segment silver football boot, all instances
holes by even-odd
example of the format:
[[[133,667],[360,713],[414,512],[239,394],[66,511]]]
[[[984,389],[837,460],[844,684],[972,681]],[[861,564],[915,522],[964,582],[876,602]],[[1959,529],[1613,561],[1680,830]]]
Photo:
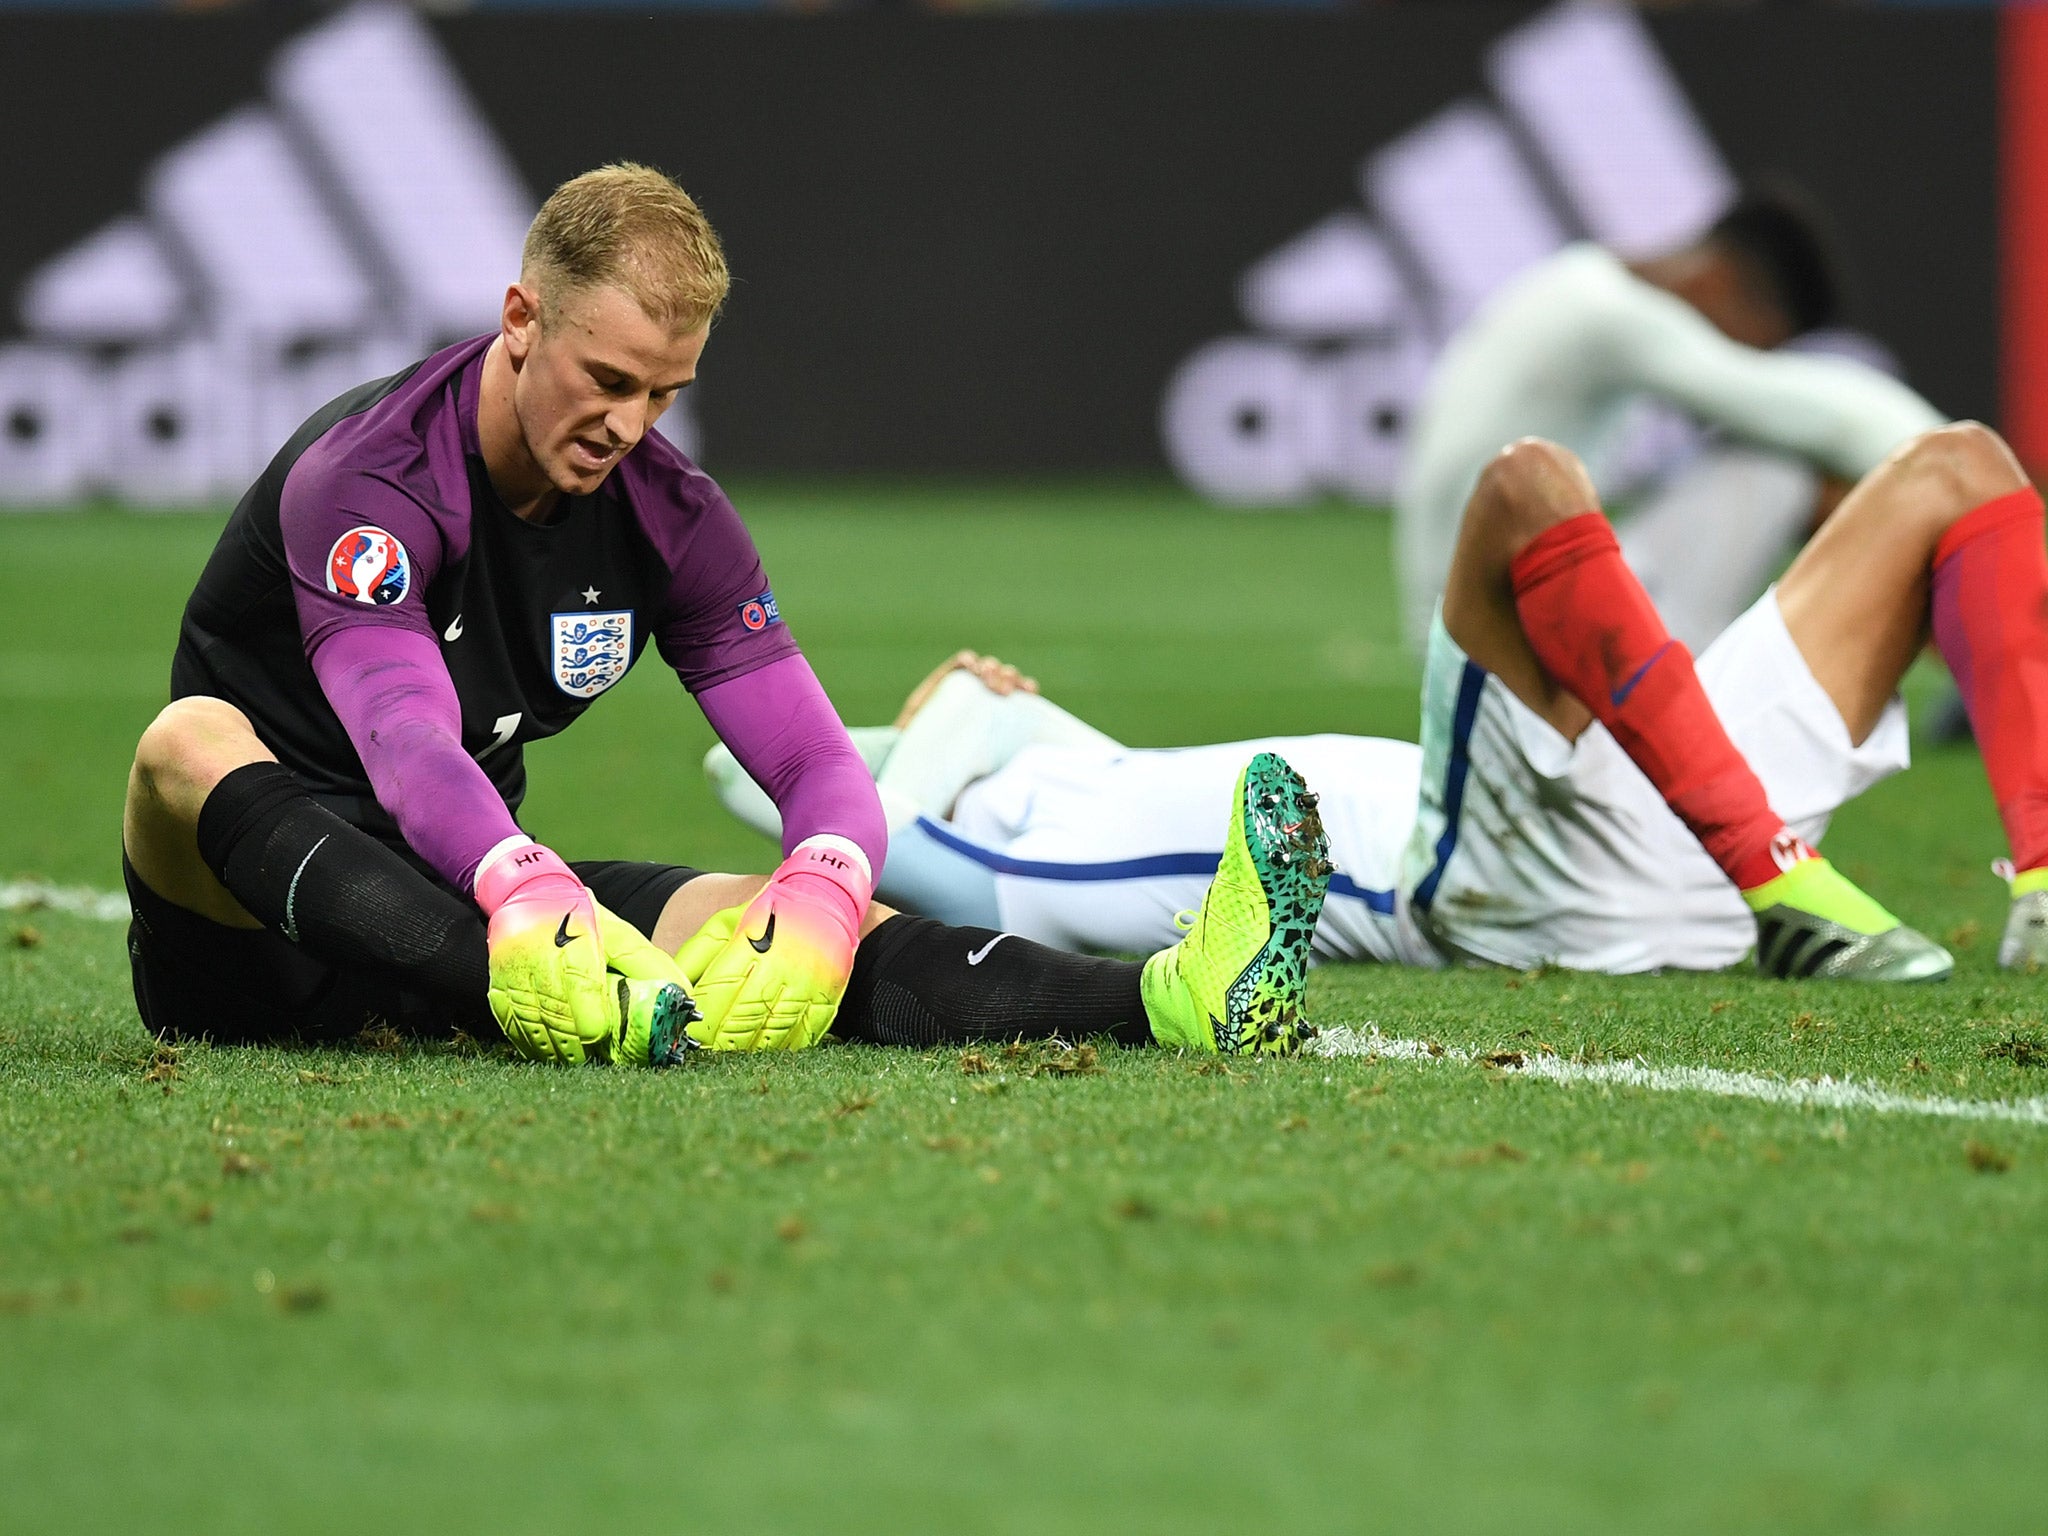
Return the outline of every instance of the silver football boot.
[[[1945,948],[1903,923],[1875,934],[1866,934],[1782,902],[1756,914],[1758,930],[1757,970],[1781,979],[1829,979],[1892,983],[1946,980],[1954,969],[1953,957]],[[2048,957],[2048,906],[2043,907],[2041,946],[2044,957]]]
[[[2013,898],[1998,953],[1998,963],[2003,969],[2036,973],[2048,967],[2048,889],[2029,892]]]

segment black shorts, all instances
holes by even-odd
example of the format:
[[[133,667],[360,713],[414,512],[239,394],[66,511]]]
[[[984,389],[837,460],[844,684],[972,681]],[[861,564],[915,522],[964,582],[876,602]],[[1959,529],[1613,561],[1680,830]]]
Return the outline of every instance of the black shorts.
[[[132,912],[128,942],[136,1007],[145,1026],[163,1040],[208,1039],[218,1043],[324,1042],[348,1039],[380,1022],[409,1035],[446,1035],[458,1028],[492,1039],[496,1030],[482,997],[472,1018],[456,1018],[407,987],[398,973],[329,965],[272,930],[229,928],[175,905],[146,887],[123,856],[123,872]],[[704,872],[692,867],[630,861],[582,861],[570,865],[603,906],[649,935],[673,892]]]

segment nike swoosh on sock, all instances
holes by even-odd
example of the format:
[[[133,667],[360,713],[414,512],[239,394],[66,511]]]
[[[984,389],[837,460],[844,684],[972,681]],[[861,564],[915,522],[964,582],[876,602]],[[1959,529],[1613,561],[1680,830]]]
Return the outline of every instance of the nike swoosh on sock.
[[[1012,935],[1005,933],[1000,933],[978,949],[969,953],[967,963],[971,966],[978,966],[999,943]]]
[[[283,922],[283,931],[289,942],[296,944],[300,941],[294,914],[295,895],[301,876],[313,857],[330,836],[324,834],[312,847],[296,870],[288,886]]]
[[[1676,642],[1668,639],[1617,689],[1610,693],[1611,703],[1617,708],[1624,706],[1628,698],[1650,669]]]

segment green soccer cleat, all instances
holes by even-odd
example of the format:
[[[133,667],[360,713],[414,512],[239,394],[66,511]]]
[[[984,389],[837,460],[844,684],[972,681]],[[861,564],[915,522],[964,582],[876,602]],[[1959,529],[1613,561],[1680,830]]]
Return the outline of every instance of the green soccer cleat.
[[[1316,798],[1289,764],[1273,753],[1259,753],[1239,775],[1226,849],[1185,939],[1148,959],[1141,975],[1141,991],[1155,1039],[1163,1045],[1221,1054],[1294,1053],[1312,1032],[1303,1016],[1309,950],[1332,870]]]
[[[620,976],[616,980],[622,1027],[611,1057],[617,1064],[661,1068],[677,1064],[697,1045],[684,1030],[701,1016],[694,1002],[684,989],[671,982],[635,980]]]
[[[1773,880],[1742,895],[1755,914],[1758,930],[1757,969],[1780,979],[1832,979],[1877,982],[1943,981],[1953,972],[1954,960],[1944,948],[1901,922],[1820,857],[1806,858]]]

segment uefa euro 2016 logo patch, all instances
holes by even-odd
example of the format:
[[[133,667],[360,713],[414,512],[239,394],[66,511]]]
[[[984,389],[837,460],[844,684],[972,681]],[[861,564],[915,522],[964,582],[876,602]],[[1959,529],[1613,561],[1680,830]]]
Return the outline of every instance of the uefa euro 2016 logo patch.
[[[781,622],[777,601],[771,589],[738,606],[738,613],[744,627],[750,631],[760,631],[773,624]]]
[[[627,671],[632,658],[632,609],[607,612],[572,612],[552,614],[552,658],[554,679],[563,692],[578,698],[593,698],[617,682]]]
[[[351,529],[334,542],[327,561],[326,584],[329,591],[368,605],[387,606],[401,601],[410,587],[410,559],[399,539],[377,527],[366,525]]]

